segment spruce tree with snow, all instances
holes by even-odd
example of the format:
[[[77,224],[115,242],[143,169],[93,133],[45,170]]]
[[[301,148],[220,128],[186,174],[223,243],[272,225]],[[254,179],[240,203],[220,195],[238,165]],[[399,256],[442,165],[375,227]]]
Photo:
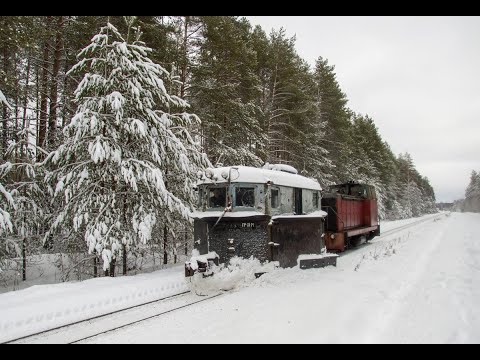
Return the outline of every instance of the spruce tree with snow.
[[[4,182],[3,180],[8,172],[10,171],[12,165],[8,161],[4,164],[0,165],[0,237],[4,237],[9,233],[13,232],[13,227],[9,210],[13,210],[16,208],[14,200],[10,192],[6,189],[2,183]]]
[[[9,108],[10,110],[11,108],[11,107],[7,101],[6,97],[5,96],[1,90],[0,91],[0,104],[2,104]]]
[[[79,61],[68,74],[85,74],[74,93],[78,108],[75,115],[64,129],[63,143],[46,158],[45,164],[51,164],[54,169],[46,178],[57,183],[52,190],[54,196],[63,198],[64,206],[56,218],[50,232],[71,228],[86,241],[89,253],[95,253],[103,257],[105,271],[120,248],[126,249],[151,240],[157,227],[170,227],[177,214],[188,220],[193,195],[192,190],[197,170],[211,165],[205,155],[199,152],[197,144],[188,132],[188,127],[199,122],[199,117],[183,111],[189,105],[181,98],[168,94],[164,80],[169,80],[169,73],[159,65],[152,62],[147,56],[151,50],[137,40],[131,43],[123,38],[117,29],[109,22],[79,54]]]
[[[11,212],[17,208],[13,197],[10,191],[5,188],[5,179],[12,167],[11,162],[7,162],[0,165],[0,262],[2,261],[5,252],[9,253],[13,246],[18,256],[20,252],[19,248],[14,246],[15,244],[9,239],[8,235],[13,233],[13,227],[11,215]],[[1,90],[0,91],[0,104],[3,104],[10,109],[10,106]]]
[[[2,237],[8,233],[13,231],[10,213],[7,211],[9,208],[14,209],[15,207],[14,201],[10,192],[5,189],[4,185],[2,185],[3,179],[6,175],[11,167],[11,164],[7,162],[7,163],[0,165],[0,237]],[[9,108],[11,108],[4,95],[0,89],[0,103]]]
[[[480,172],[472,171],[471,175],[470,182],[465,192],[465,198],[464,207],[465,211],[480,212]]]

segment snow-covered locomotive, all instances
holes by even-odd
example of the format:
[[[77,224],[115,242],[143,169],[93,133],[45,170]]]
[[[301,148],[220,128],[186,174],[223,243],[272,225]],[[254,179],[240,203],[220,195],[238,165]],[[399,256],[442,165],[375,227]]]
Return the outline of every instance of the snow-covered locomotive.
[[[318,254],[318,258],[309,259],[303,262],[304,266],[320,267],[335,261],[332,257],[320,255],[325,252],[324,233],[324,217],[328,214],[321,210],[321,187],[317,181],[299,175],[295,169],[286,165],[267,165],[262,168],[256,168],[241,166],[210,169],[199,174],[197,211],[193,214],[194,222],[194,239],[196,254],[201,254],[185,264],[185,276],[192,276],[196,271],[205,272],[210,264],[225,263],[234,256],[245,258],[255,257],[261,261],[276,261],[280,267],[291,267],[296,265],[300,254]]]
[[[191,276],[196,272],[206,272],[211,265],[228,262],[234,256],[245,258],[255,257],[261,261],[276,261],[280,267],[292,267],[299,264],[301,268],[318,267],[336,264],[336,257],[327,251],[338,252],[366,241],[381,233],[378,218],[377,203],[374,186],[352,182],[331,186],[329,192],[322,194],[322,189],[318,181],[299,175],[293,167],[286,165],[267,165],[262,168],[256,168],[241,166],[209,169],[204,173],[199,173],[197,211],[193,214],[195,254],[185,265],[185,276]]]
[[[321,208],[327,213],[325,228],[325,240],[326,248],[331,251],[342,251],[347,248],[361,244],[380,234],[380,226],[378,218],[378,212],[376,194],[373,186],[352,181],[347,183],[331,186],[328,192],[323,195]]]

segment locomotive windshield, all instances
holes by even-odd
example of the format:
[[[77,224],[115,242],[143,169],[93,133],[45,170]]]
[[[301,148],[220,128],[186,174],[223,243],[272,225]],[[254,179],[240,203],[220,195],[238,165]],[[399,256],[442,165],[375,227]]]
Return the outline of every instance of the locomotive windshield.
[[[336,185],[330,187],[330,193],[338,193],[352,196],[356,197],[372,199],[376,199],[375,190],[372,186],[353,182],[348,182],[348,183]]]
[[[235,199],[234,206],[237,207],[249,207],[253,208],[255,205],[255,198],[254,194],[255,192],[255,188],[253,187],[236,187],[235,190]]]
[[[239,208],[240,211],[242,208],[251,209],[256,207],[256,186],[252,184],[232,184],[230,187],[218,185],[203,187],[199,188],[199,198],[198,205],[201,210],[205,205],[205,209],[222,210],[229,206],[233,206],[233,208]]]
[[[227,187],[214,187],[207,190],[209,190],[209,194],[208,207],[211,208],[225,208],[226,206]]]

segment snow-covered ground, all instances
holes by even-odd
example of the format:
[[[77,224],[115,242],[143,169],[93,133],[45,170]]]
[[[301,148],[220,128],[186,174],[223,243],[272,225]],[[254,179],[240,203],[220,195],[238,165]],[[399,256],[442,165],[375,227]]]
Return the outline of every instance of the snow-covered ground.
[[[253,261],[240,261],[234,272],[224,271],[211,278],[184,279],[182,267],[129,277],[93,279],[78,283],[35,286],[25,290],[0,295],[0,342],[41,330],[186,290],[191,287],[197,295],[217,294],[220,289],[233,289],[216,298],[87,340],[98,343],[371,343],[480,343],[480,241],[480,214],[466,213],[443,213],[413,227],[376,238],[368,244],[347,252],[338,258],[337,267],[303,270],[296,268],[274,270],[255,280],[252,266],[259,266]],[[418,219],[383,224],[382,231],[387,231]],[[191,298],[203,298],[192,293]]]

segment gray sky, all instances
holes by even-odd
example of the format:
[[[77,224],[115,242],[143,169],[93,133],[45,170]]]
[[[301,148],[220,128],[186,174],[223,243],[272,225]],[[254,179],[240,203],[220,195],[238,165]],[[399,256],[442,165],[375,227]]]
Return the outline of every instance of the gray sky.
[[[296,48],[299,55],[313,66],[319,56],[327,58],[330,65],[334,65],[338,82],[349,100],[348,106],[355,112],[366,114],[373,118],[383,139],[388,142],[396,155],[406,152],[410,153],[419,172],[428,177],[435,191],[437,200],[449,202],[463,197],[472,170],[480,171],[480,17],[269,17],[251,16],[247,17],[253,25],[259,24],[268,34],[272,28],[284,28],[288,36],[296,35]]]

